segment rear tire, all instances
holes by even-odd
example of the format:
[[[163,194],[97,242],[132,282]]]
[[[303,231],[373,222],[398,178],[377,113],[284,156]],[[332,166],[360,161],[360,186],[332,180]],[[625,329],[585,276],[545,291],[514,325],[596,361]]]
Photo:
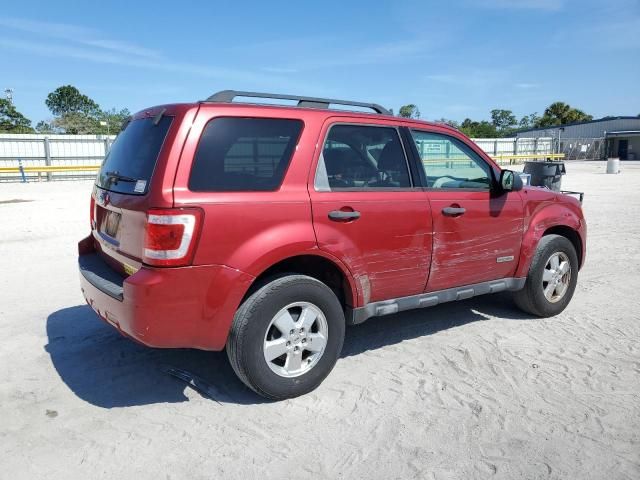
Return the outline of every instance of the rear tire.
[[[291,398],[311,392],[323,381],[333,368],[340,354],[343,345],[345,330],[345,320],[342,306],[331,289],[317,279],[302,275],[289,274],[272,279],[254,291],[242,304],[236,313],[230,332],[226,349],[232,367],[242,382],[261,396],[271,399],[282,399]]]
[[[522,311],[541,317],[549,317],[554,316],[562,312],[571,300],[576,287],[579,265],[577,255],[573,244],[565,237],[558,235],[546,235],[540,240],[531,264],[524,288],[513,293],[513,297],[516,304]]]

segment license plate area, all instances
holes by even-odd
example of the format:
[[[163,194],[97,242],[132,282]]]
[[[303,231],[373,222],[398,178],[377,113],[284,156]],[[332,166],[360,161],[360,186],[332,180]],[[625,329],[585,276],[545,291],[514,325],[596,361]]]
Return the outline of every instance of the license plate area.
[[[103,216],[100,224],[99,231],[110,237],[115,239],[117,235],[121,214],[117,212],[108,210],[104,210]]]

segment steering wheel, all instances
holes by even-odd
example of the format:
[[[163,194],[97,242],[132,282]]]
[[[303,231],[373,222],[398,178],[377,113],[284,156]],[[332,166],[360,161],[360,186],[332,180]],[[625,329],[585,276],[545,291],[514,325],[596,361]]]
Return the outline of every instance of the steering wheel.
[[[433,182],[432,188],[441,188],[443,184],[449,181],[456,181],[456,179],[452,177],[448,176],[442,176]]]
[[[377,184],[383,184],[387,182],[391,179],[391,175],[388,172],[380,170],[376,173],[376,177],[370,179],[370,180],[366,181],[365,186],[371,186]]]
[[[344,179],[340,178],[332,178],[330,179],[329,180],[329,184],[331,188],[349,188],[353,186],[352,183]]]

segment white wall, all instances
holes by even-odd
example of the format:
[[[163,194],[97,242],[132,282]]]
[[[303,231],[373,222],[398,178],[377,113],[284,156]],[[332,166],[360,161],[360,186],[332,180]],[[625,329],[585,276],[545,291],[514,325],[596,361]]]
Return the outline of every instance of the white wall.
[[[31,134],[0,134],[0,167],[16,167],[20,159],[23,166],[42,166],[46,165],[59,166],[76,166],[99,165],[104,157],[115,136],[97,135],[53,135]],[[55,173],[56,176],[78,176],[72,172],[68,173]],[[12,174],[0,174],[0,178],[16,177]],[[47,160],[46,152],[48,144],[49,155]]]

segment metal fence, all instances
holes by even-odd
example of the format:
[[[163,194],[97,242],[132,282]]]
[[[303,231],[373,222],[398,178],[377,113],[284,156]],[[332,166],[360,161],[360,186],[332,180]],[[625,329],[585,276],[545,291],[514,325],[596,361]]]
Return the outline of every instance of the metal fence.
[[[484,138],[472,139],[480,148],[490,156],[509,155],[538,155],[555,153],[553,147],[553,139],[549,137],[541,138]]]
[[[556,147],[559,153],[564,153],[567,160],[589,160],[604,159],[607,155],[605,138],[561,138],[558,146],[558,140],[555,141]]]
[[[0,134],[0,181],[22,181],[22,176],[14,172],[1,172],[2,168],[16,168],[20,164],[24,167],[98,167],[116,136],[102,135],[49,135],[27,134]],[[472,140],[490,156],[501,158],[511,156],[520,156],[517,161],[522,161],[525,155],[540,155],[556,153],[564,153],[566,159],[599,159],[605,157],[606,142],[601,138],[583,138],[579,139],[561,138],[543,137],[541,138],[481,138]],[[42,174],[26,170],[25,177],[27,181],[45,178],[49,180],[65,180],[94,177],[96,172],[71,170],[50,172]]]
[[[564,160],[598,160],[606,158],[606,145],[605,138],[600,137],[566,138],[549,137],[529,138],[518,137],[520,138],[475,139],[472,140],[490,156],[511,155],[532,155],[555,154],[564,154]]]
[[[40,167],[44,166],[77,167],[95,166],[99,165],[112,144],[115,136],[99,135],[49,135],[27,134],[0,134],[0,167],[17,167],[20,162],[23,167]],[[86,178],[94,177],[96,172],[67,171],[63,172],[47,173],[47,179],[63,179]],[[0,173],[0,181],[16,181],[21,180],[21,176],[14,173]],[[27,180],[38,177],[37,173],[26,173]]]

